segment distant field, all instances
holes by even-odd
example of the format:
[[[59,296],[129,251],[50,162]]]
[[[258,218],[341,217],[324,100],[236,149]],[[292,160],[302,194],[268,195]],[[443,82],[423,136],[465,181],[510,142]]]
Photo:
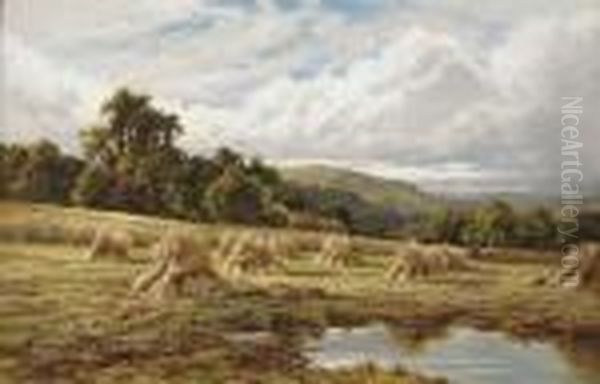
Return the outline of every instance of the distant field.
[[[15,203],[0,203],[0,383],[382,383],[426,383],[430,381],[405,372],[383,372],[369,367],[343,371],[326,371],[309,367],[297,350],[302,339],[329,326],[342,326],[380,320],[399,325],[410,324],[426,332],[453,323],[507,331],[522,336],[560,339],[600,335],[600,302],[596,293],[586,290],[568,291],[542,281],[560,267],[558,255],[512,250],[499,252],[486,259],[469,259],[469,268],[446,271],[402,282],[387,278],[399,255],[410,247],[407,243],[352,237],[351,253],[342,265],[325,265],[316,261],[327,234],[213,225],[202,225],[110,212]],[[156,302],[132,296],[130,288],[135,277],[152,263],[150,247],[168,231],[185,231],[200,239],[218,239],[223,232],[238,234],[248,230],[280,236],[290,245],[283,270],[252,274],[228,280],[225,287],[209,295],[178,297],[168,301]],[[130,259],[87,260],[86,256],[99,228],[129,232],[133,240]],[[266,331],[272,336],[260,341],[230,337],[242,331]],[[419,246],[423,255],[442,251],[438,246]],[[467,254],[467,250],[453,249],[457,253]]]

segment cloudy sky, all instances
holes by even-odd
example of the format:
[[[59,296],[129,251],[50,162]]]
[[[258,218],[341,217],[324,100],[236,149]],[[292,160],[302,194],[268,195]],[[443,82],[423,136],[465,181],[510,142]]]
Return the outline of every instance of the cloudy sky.
[[[600,162],[592,143],[598,143],[600,59],[600,2],[593,0],[217,0],[4,0],[3,59],[5,74],[2,105],[4,113],[0,134],[5,141],[49,137],[77,151],[77,130],[94,120],[100,101],[118,86],[125,85],[154,95],[157,103],[181,114],[188,130],[181,144],[191,151],[205,151],[224,143],[284,163],[320,162],[413,181],[430,190],[455,193],[478,191],[530,191],[555,194],[559,187],[556,178],[560,171],[560,96],[584,96],[584,119],[582,125],[588,182],[597,176]]]

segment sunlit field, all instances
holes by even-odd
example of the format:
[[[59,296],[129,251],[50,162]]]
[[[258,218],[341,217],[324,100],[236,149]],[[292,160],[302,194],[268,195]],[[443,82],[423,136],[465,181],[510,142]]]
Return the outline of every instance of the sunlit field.
[[[303,342],[330,327],[348,327],[380,321],[423,337],[455,324],[485,330],[501,330],[521,338],[546,340],[563,345],[600,335],[600,301],[594,289],[565,290],[557,282],[561,262],[558,254],[516,250],[494,250],[477,256],[467,249],[310,232],[213,225],[199,225],[117,213],[3,202],[0,227],[0,382],[13,383],[414,383],[444,382],[444,378],[421,377],[421,372],[409,372],[403,367],[385,371],[373,365],[339,369],[323,369],[310,364],[302,352]],[[121,236],[119,253],[109,246],[99,247],[98,242],[115,243],[115,233]],[[141,288],[135,284],[154,273]]]

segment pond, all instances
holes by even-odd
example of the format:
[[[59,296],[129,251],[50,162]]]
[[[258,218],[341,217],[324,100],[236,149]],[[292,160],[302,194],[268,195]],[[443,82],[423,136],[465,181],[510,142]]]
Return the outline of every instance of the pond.
[[[325,368],[337,368],[354,366],[370,362],[387,369],[400,366],[414,372],[447,378],[451,383],[464,384],[497,384],[516,383],[539,384],[600,384],[600,340],[575,347],[569,352],[560,349],[551,343],[534,341],[528,342],[521,341],[498,332],[486,332],[468,328],[451,328],[434,337],[416,338],[408,332],[388,327],[382,324],[373,324],[367,326],[349,329],[329,328],[319,338],[308,341],[305,346],[304,354],[314,366]]]

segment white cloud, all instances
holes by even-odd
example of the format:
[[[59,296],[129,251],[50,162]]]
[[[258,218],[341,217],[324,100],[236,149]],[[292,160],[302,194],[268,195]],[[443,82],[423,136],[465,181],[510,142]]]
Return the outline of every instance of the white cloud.
[[[11,111],[7,137],[41,133],[71,141],[91,103],[96,103],[99,94],[123,82],[149,92],[181,111],[189,128],[183,144],[194,150],[226,143],[276,159],[326,159],[350,164],[372,172],[405,177],[418,168],[418,182],[450,188],[491,186],[502,190],[518,183],[525,188],[546,189],[558,172],[557,127],[560,95],[580,92],[590,103],[599,98],[594,85],[600,65],[595,48],[600,45],[600,7],[594,1],[478,1],[477,6],[465,1],[382,1],[379,12],[368,12],[363,8],[334,9],[314,1],[289,11],[276,6],[278,2],[263,0],[254,7],[235,6],[236,2],[196,1],[68,1],[14,0],[8,7],[8,28],[20,48],[9,52],[9,67],[18,66],[9,88]],[[589,127],[600,121],[598,114],[591,106],[585,111]],[[468,164],[470,170],[458,172],[444,168],[444,164]],[[598,166],[598,156],[589,152],[589,162]],[[594,137],[598,131],[588,128],[587,137]],[[443,183],[431,172],[449,179]],[[30,82],[33,72],[39,81]]]
[[[10,139],[27,140],[41,136],[48,136],[61,141],[72,149],[76,147],[77,133],[72,127],[85,123],[85,115],[90,112],[86,107],[94,97],[96,90],[96,86],[90,78],[71,70],[60,67],[50,59],[25,44],[16,36],[8,35],[5,39],[4,61],[6,68],[5,100],[2,101],[5,113],[4,125],[1,130],[2,136]]]

